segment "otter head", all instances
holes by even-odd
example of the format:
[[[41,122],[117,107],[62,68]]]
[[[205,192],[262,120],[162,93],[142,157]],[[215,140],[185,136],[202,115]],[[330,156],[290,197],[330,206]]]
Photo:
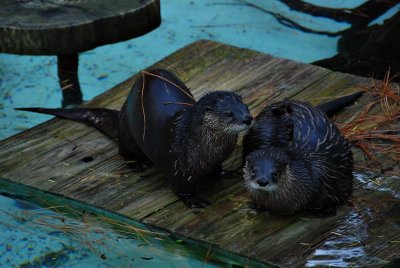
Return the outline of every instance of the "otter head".
[[[278,151],[274,151],[268,152],[263,150],[259,150],[253,152],[246,157],[246,163],[243,170],[244,174],[245,185],[248,190],[253,191],[259,190],[264,191],[270,191],[270,192],[278,190],[278,186],[281,179],[282,181],[287,172],[289,161],[289,157],[286,153]]]
[[[248,129],[251,125],[253,121],[253,117],[251,116],[247,106],[243,102],[241,96],[233,92],[221,91],[217,91],[206,94],[198,102],[198,106],[202,115],[202,123],[206,126],[214,130],[221,131],[228,133],[237,133]]]

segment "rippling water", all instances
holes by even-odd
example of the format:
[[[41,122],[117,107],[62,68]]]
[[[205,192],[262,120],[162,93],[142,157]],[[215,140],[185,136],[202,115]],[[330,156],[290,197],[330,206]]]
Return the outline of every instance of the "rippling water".
[[[317,247],[306,263],[306,267],[318,267],[322,266],[333,267],[373,267],[383,265],[386,263],[385,257],[389,256],[397,253],[390,253],[381,254],[381,258],[377,257],[377,252],[382,251],[391,243],[399,243],[396,238],[391,237],[399,233],[400,227],[399,216],[400,210],[395,209],[393,213],[388,213],[389,219],[381,218],[379,214],[380,212],[375,206],[377,201],[384,203],[384,200],[390,200],[392,198],[399,199],[399,193],[389,187],[376,184],[381,180],[383,185],[391,180],[387,178],[383,179],[379,177],[372,179],[366,174],[354,173],[356,184],[365,189],[371,191],[381,192],[385,198],[379,200],[373,199],[371,203],[365,203],[365,200],[358,200],[353,197],[354,207],[346,216],[336,229],[332,232],[330,237]],[[400,177],[393,177],[392,179],[399,181]],[[394,224],[397,220],[398,224]]]

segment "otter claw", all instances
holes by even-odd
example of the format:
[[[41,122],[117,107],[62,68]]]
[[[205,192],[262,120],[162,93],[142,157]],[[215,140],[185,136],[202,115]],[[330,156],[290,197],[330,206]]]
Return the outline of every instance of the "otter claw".
[[[250,208],[255,210],[259,212],[262,212],[267,211],[266,207],[259,204],[255,202],[251,202],[250,204]]]
[[[313,209],[313,214],[318,218],[324,218],[336,216],[336,207],[335,206],[331,207],[317,208]]]
[[[204,208],[210,205],[210,202],[207,200],[189,195],[179,195],[178,193],[178,196],[188,208],[194,209],[195,208]]]
[[[234,172],[231,170],[221,170],[220,173],[220,177],[224,179],[235,179],[238,178],[234,176]]]
[[[214,173],[217,178],[226,179],[235,179],[234,175],[233,177],[234,171],[232,170],[226,170],[221,167],[219,168],[214,171]]]
[[[129,168],[135,173],[140,173],[146,170],[146,168],[150,167],[151,166],[146,164],[146,163],[137,160],[135,161],[128,161],[127,163]]]

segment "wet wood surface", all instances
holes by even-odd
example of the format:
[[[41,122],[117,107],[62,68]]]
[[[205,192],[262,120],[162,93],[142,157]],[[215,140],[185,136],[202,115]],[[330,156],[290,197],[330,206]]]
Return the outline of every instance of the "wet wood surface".
[[[390,154],[377,156],[382,164],[374,172],[358,170],[353,198],[350,203],[339,208],[336,216],[320,220],[307,213],[291,216],[270,215],[252,210],[249,206],[250,199],[243,186],[240,168],[240,139],[236,153],[226,161],[225,167],[234,171],[229,178],[219,179],[211,188],[199,195],[211,201],[212,205],[206,209],[194,211],[185,207],[172,192],[164,175],[154,168],[138,173],[132,172],[118,152],[116,144],[96,130],[83,124],[60,119],[53,119],[0,142],[0,177],[4,179],[84,202],[111,211],[119,213],[142,222],[168,230],[259,261],[288,267],[303,266],[321,258],[317,253],[332,241],[349,237],[340,247],[346,249],[361,248],[367,257],[354,263],[381,265],[400,257],[400,218],[400,180],[398,176],[398,155],[393,158]],[[256,52],[209,41],[198,41],[174,53],[154,65],[174,72],[188,85],[197,99],[206,92],[213,90],[231,90],[241,94],[255,116],[269,103],[287,98],[309,101],[315,104],[371,86],[372,80],[278,58]],[[120,108],[133,83],[140,73],[92,100],[87,106],[96,107]],[[338,122],[351,118],[373,98],[366,94],[353,106],[339,114]],[[354,148],[355,166],[367,167],[367,160],[361,150]],[[399,121],[390,122],[394,129],[399,129]]]

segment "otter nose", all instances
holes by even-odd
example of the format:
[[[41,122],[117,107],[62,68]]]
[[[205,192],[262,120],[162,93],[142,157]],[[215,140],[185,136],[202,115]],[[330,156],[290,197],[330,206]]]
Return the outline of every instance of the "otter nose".
[[[249,125],[251,124],[253,119],[252,116],[247,115],[247,117],[246,115],[242,121],[244,124]]]
[[[268,180],[264,179],[266,178],[263,178],[259,179],[255,182],[257,182],[259,186],[264,187],[269,184]]]

